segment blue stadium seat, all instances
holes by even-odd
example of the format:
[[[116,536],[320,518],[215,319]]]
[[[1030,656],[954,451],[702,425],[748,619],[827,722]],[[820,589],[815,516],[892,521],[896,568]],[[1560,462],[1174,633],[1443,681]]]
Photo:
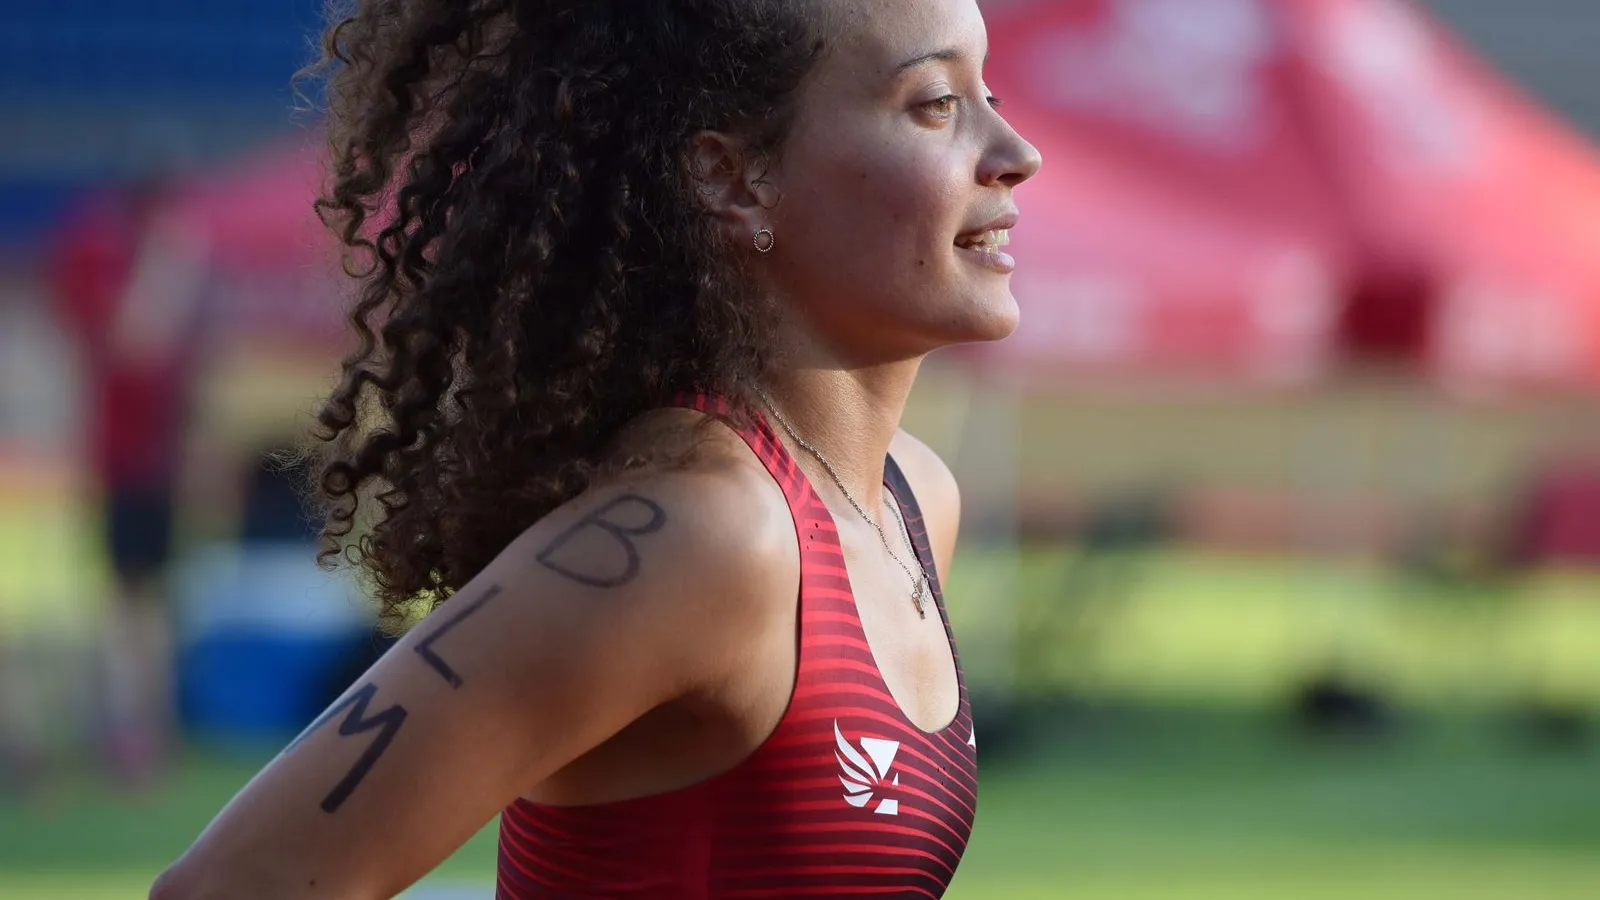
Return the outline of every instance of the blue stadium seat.
[[[41,171],[8,161],[49,159],[51,142],[75,139],[84,121],[147,123],[155,143],[172,133],[216,131],[217,110],[226,110],[228,122],[224,136],[212,142],[227,152],[237,149],[227,135],[264,136],[289,125],[293,101],[290,77],[310,58],[309,40],[320,28],[323,0],[0,0],[0,141],[26,132],[33,144],[0,154],[0,245],[45,228],[74,182],[83,186],[124,171],[118,125],[109,125],[93,149],[99,155],[89,170]],[[7,119],[28,121],[28,129],[7,128]],[[71,159],[85,160],[81,141]]]
[[[306,56],[307,39],[320,25],[319,4],[313,0],[287,2],[221,3],[192,0],[65,0],[48,4],[0,1],[0,98],[40,101],[112,98],[136,102],[143,95],[159,95],[163,103],[190,96],[238,95],[241,102],[276,95]]]

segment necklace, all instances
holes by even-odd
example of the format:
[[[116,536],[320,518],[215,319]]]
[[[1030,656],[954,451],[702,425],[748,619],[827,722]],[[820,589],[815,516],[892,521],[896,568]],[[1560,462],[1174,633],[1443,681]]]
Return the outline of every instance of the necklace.
[[[892,549],[882,526],[870,516],[844,485],[832,464],[820,450],[799,435],[766,394],[762,392],[761,399],[788,436],[811,455],[816,458],[859,516],[878,533],[885,551],[903,570],[911,583],[911,598],[921,618],[926,619],[926,599],[928,592],[928,581],[926,571],[917,557],[909,535],[909,530],[897,507],[897,500],[888,504],[893,512],[908,550],[917,562],[917,574]]]

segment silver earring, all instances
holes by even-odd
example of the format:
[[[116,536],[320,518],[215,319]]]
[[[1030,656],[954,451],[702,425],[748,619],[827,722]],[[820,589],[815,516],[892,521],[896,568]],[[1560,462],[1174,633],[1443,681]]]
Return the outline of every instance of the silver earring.
[[[775,245],[775,235],[770,229],[763,227],[756,231],[754,237],[754,245],[756,250],[763,254],[771,252]]]

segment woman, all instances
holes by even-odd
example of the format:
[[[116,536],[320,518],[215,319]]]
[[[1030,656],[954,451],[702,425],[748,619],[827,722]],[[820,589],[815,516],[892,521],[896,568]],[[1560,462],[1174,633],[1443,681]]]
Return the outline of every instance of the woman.
[[[942,462],[897,426],[922,356],[941,345],[1005,337],[1018,321],[1003,238],[1016,220],[1012,190],[1038,170],[1039,156],[999,116],[981,78],[986,32],[974,0],[683,0],[590,2],[363,0],[327,39],[336,181],[323,205],[352,247],[377,236],[357,315],[364,346],[320,416],[333,449],[322,473],[330,554],[350,546],[394,622],[438,606],[236,798],[154,888],[155,898],[389,897],[414,882],[502,810],[499,897],[940,896],[972,828],[976,743],[938,588],[956,537],[958,491]]]

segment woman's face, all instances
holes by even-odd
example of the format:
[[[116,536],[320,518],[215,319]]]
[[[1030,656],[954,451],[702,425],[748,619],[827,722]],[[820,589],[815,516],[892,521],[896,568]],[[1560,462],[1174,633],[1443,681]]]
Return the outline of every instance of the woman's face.
[[[983,20],[975,0],[819,0],[830,7],[829,49],[801,91],[794,128],[764,181],[772,201],[762,213],[775,236],[774,250],[757,261],[777,290],[846,363],[869,363],[920,355],[947,343],[1002,339],[1016,328],[1019,312],[1009,284],[1013,261],[1004,251],[1004,232],[1017,222],[1012,190],[1039,170],[1040,155],[1000,117],[981,75],[988,42]]]

